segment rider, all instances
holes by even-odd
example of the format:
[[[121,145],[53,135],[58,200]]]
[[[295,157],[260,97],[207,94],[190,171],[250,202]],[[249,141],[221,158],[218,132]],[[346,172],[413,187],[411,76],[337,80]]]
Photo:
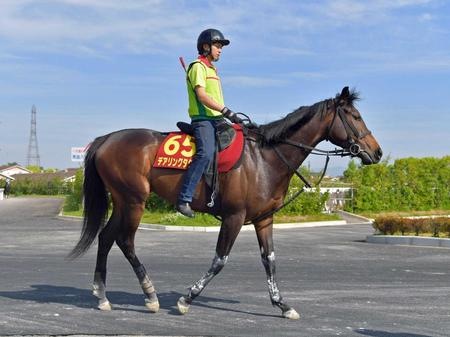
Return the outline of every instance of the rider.
[[[224,105],[223,95],[222,93],[220,79],[217,74],[217,69],[213,66],[212,62],[217,62],[221,56],[222,47],[230,43],[218,29],[207,29],[200,33],[197,42],[197,47],[199,55],[198,59],[192,62],[187,69],[187,86],[189,101],[189,114],[192,124],[196,147],[196,153],[184,176],[176,207],[177,211],[188,217],[195,217],[190,205],[195,189],[203,174],[213,160],[216,146],[215,130],[217,122],[224,117],[228,118],[232,123],[241,123],[242,121],[237,115]]]

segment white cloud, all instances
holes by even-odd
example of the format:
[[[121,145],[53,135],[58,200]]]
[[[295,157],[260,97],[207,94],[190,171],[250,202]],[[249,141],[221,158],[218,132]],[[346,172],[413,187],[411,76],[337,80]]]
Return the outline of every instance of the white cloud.
[[[419,21],[421,22],[432,21],[434,16],[429,13],[425,13],[419,16]]]
[[[315,10],[328,17],[331,17],[335,20],[330,22],[332,24],[346,24],[353,22],[357,22],[364,25],[367,24],[371,24],[386,20],[391,15],[393,10],[400,9],[404,7],[426,5],[436,1],[437,0],[375,0],[369,1],[347,0],[327,0],[325,4],[321,3],[314,6]]]
[[[262,77],[246,76],[227,76],[222,79],[223,83],[231,86],[242,87],[266,87],[281,86],[287,84],[288,82],[284,80],[269,78]]]
[[[291,1],[225,1],[218,3],[203,1],[198,2],[147,0],[2,0],[0,4],[0,41],[4,47],[14,50],[73,53],[90,56],[99,56],[117,53],[167,53],[167,49],[175,50],[191,48],[196,45],[194,41],[200,29],[217,25],[241,48],[249,44],[259,48],[272,48],[280,53],[300,56],[313,54],[310,37],[338,26],[356,24],[364,26],[389,19],[393,10],[409,6],[422,6],[430,4],[433,0],[377,0],[364,2],[353,0],[327,0],[311,3]],[[432,13],[422,16],[422,20],[427,20]]]
[[[323,72],[303,71],[297,71],[295,72],[291,72],[288,76],[292,77],[296,77],[306,79],[323,79],[327,77],[327,73]]]
[[[136,53],[162,50],[166,46],[177,46],[189,43],[192,39],[193,27],[197,26],[205,11],[201,10],[198,14],[169,6],[167,2],[155,1],[116,1],[112,0],[102,1],[73,0],[53,1],[19,1],[0,2],[0,39],[3,38],[10,47],[22,50],[66,51],[71,50],[79,52],[85,48],[90,54],[93,49],[100,50],[105,49],[111,52],[119,50]],[[83,48],[78,47],[83,44]]]

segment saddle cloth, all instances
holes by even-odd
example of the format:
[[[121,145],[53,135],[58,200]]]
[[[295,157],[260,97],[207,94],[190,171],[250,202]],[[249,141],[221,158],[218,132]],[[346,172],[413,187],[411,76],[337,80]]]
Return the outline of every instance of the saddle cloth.
[[[191,135],[181,132],[171,132],[163,141],[158,150],[153,166],[159,168],[165,168],[186,170],[191,162],[195,153],[195,139]],[[240,164],[240,160],[243,152],[244,144],[244,137],[242,128],[236,124],[231,125],[236,130],[234,138],[226,148],[219,152],[218,159],[218,172],[221,173],[227,172],[236,167]]]

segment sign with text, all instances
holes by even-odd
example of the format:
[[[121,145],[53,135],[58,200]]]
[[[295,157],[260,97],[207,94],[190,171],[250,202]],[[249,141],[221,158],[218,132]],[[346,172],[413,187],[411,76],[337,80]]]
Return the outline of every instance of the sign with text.
[[[74,162],[83,162],[84,160],[85,155],[88,148],[89,147],[72,147],[71,150],[71,160]]]

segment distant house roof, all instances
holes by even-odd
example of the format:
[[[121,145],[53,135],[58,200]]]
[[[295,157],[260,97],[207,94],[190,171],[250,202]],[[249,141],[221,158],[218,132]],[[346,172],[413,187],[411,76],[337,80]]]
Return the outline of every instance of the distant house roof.
[[[6,171],[14,169],[19,169],[29,173],[31,173],[31,171],[24,167],[20,165],[16,164],[14,165],[6,165],[0,166],[0,173],[3,173],[1,172]]]
[[[0,179],[4,180],[8,179],[15,180],[14,178],[5,174],[0,173]]]
[[[8,178],[12,178],[13,175],[18,174],[29,174],[32,172],[31,171],[20,165],[16,164],[14,165],[6,165],[0,166],[0,174],[3,176],[1,177],[5,176]]]

